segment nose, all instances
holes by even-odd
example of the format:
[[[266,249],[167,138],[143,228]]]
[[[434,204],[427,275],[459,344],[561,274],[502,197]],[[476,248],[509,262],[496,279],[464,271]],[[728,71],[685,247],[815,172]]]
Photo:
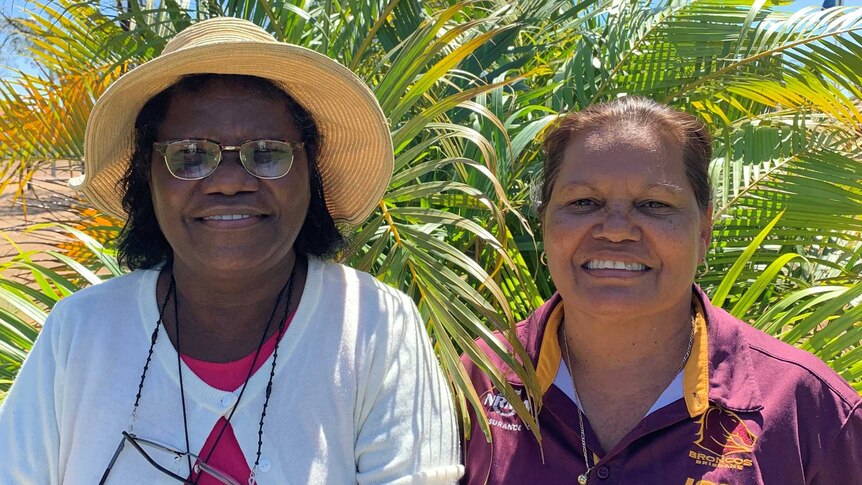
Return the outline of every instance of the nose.
[[[234,195],[245,192],[253,192],[258,190],[260,185],[260,180],[252,175],[245,169],[240,160],[238,152],[232,151],[224,151],[222,155],[222,159],[215,171],[203,180],[203,189],[206,194],[213,194]]]
[[[603,211],[603,217],[597,223],[594,228],[593,235],[598,239],[602,239],[613,242],[635,241],[639,240],[641,234],[640,229],[632,217],[631,209],[627,206],[615,206],[607,205]]]

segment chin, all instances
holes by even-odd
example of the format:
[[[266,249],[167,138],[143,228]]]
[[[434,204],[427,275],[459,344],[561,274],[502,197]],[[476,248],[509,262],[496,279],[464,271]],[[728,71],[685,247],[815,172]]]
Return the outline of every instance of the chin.
[[[278,255],[271,252],[265,252],[245,247],[236,248],[220,248],[195,257],[194,264],[205,272],[228,273],[234,273],[239,272],[246,273],[251,271],[255,268],[264,268],[275,265],[280,261],[284,259],[289,255]]]
[[[592,313],[604,315],[629,315],[636,314],[645,315],[670,311],[678,305],[684,305],[688,306],[691,298],[691,287],[689,283],[686,287],[674,288],[663,288],[656,285],[637,286],[629,287],[615,286],[584,289],[578,289],[573,292],[574,303]]]
[[[575,300],[591,313],[600,313],[604,315],[619,314],[630,314],[634,312],[646,312],[650,309],[667,303],[656,291],[645,291],[641,289],[618,287],[608,287],[576,292]]]

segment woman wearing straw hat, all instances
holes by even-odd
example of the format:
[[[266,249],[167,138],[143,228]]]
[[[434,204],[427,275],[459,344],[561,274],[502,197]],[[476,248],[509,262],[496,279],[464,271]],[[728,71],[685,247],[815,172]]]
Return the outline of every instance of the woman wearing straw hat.
[[[416,310],[408,297],[355,270],[324,261],[344,241],[335,223],[358,224],[373,210],[388,183],[394,161],[387,123],[370,90],[344,67],[313,51],[275,41],[267,32],[244,20],[220,18],[197,23],[175,37],[160,56],[122,76],[98,101],[87,124],[84,177],[71,183],[98,207],[127,221],[119,242],[120,258],[133,272],[67,298],[56,306],[0,411],[0,484],[184,483],[209,484],[360,483],[453,483],[461,474],[451,399]]]

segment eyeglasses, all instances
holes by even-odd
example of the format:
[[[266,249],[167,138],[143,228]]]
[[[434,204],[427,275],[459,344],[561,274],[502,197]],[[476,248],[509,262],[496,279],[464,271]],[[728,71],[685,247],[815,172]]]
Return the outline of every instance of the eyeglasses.
[[[167,476],[187,485],[194,485],[194,482],[174,473],[157,463],[147,452],[144,448],[154,449],[172,455],[175,460],[186,458],[196,461],[192,469],[195,473],[208,475],[225,485],[241,485],[239,481],[232,478],[225,473],[201,461],[198,456],[188,452],[180,451],[159,443],[138,437],[123,430],[121,440],[98,485],[105,485],[109,474],[125,445],[127,441],[155,468]]]
[[[221,145],[214,141],[203,139],[185,139],[160,142],[156,142],[152,145],[156,151],[163,155],[168,169],[174,177],[184,180],[200,180],[212,174],[219,165],[224,151],[237,151],[242,165],[249,174],[262,179],[277,179],[286,175],[290,170],[294,157],[294,151],[303,149],[304,142],[268,140],[250,140],[237,145]]]

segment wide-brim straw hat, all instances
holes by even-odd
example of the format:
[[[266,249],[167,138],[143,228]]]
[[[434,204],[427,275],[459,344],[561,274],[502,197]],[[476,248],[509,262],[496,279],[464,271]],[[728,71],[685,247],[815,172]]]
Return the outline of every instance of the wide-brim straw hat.
[[[394,163],[393,147],[387,121],[375,97],[366,84],[348,69],[330,58],[306,48],[280,42],[259,26],[241,19],[219,17],[196,23],[176,35],[159,56],[129,71],[112,84],[98,100],[89,117],[85,135],[84,174],[69,181],[71,187],[84,193],[97,208],[122,219],[128,217],[121,204],[123,193],[119,183],[127,168],[135,143],[135,121],[142,108],[149,100],[187,75],[212,73],[256,76],[273,81],[298,102],[312,115],[322,136],[317,165],[324,189],[327,207],[334,221],[354,225],[363,221],[375,208],[389,183]]]

